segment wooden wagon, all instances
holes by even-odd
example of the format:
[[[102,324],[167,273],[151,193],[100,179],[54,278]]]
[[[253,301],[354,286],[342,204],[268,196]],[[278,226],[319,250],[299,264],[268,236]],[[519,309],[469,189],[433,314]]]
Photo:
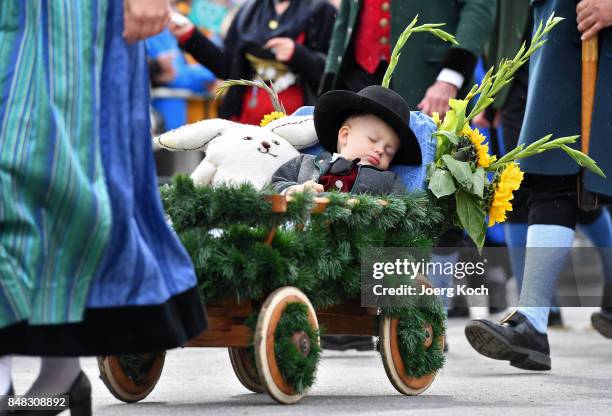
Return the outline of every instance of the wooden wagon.
[[[361,307],[359,301],[350,301],[315,310],[307,296],[298,287],[285,286],[276,289],[263,299],[257,300],[247,299],[239,301],[234,298],[215,302],[207,302],[208,330],[186,343],[183,347],[207,347],[228,348],[229,358],[237,378],[245,388],[256,393],[267,393],[279,403],[290,404],[298,402],[307,392],[307,388],[297,388],[286,381],[278,364],[275,349],[276,330],[287,305],[296,303],[306,306],[308,323],[318,333],[314,338],[303,331],[296,331],[288,335],[296,351],[306,358],[315,349],[320,351],[319,327],[324,327],[326,335],[354,335],[379,336],[379,349],[387,376],[398,392],[407,395],[417,395],[424,392],[432,383],[438,371],[416,377],[407,375],[405,358],[400,351],[398,332],[399,317],[387,316],[377,307]],[[123,356],[98,356],[100,376],[112,395],[125,402],[136,402],[145,398],[154,388],[161,374],[165,357],[165,351],[146,354]],[[444,334],[434,334],[431,324],[423,323],[422,330],[423,348],[428,349],[436,343],[441,350],[444,342]],[[280,195],[269,196],[273,213],[284,213],[287,209],[288,198]],[[315,198],[311,210],[312,214],[323,213],[329,205],[329,198]],[[272,244],[277,230],[275,226],[268,231],[265,241],[267,245]],[[256,324],[247,325],[246,320],[257,315]],[[349,199],[347,204],[357,204],[359,200]],[[425,279],[420,284],[428,285]]]

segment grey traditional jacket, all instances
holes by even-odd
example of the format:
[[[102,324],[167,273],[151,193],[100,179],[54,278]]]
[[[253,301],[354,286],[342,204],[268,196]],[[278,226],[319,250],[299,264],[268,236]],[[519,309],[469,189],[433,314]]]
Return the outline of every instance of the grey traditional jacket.
[[[322,152],[317,156],[302,154],[281,166],[274,174],[272,178],[272,185],[275,190],[280,193],[284,191],[291,186],[304,183],[310,180],[317,182],[321,176],[328,173],[332,165],[332,158],[330,153],[326,152]],[[383,171],[371,166],[364,165],[360,165],[356,179],[350,193],[356,194],[365,193],[378,195],[393,194],[402,194],[406,193],[406,187],[402,179],[395,173],[391,171]]]

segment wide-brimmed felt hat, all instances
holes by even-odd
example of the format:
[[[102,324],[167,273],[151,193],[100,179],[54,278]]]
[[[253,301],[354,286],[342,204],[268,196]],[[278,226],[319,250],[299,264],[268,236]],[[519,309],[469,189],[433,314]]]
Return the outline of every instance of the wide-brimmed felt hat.
[[[387,88],[376,85],[367,87],[356,93],[350,91],[340,90],[329,91],[321,96],[316,103],[314,111],[314,124],[319,141],[324,149],[332,153],[337,151],[337,142],[338,132],[346,118],[353,113],[361,113],[375,115],[389,125],[397,134],[401,143],[400,148],[393,159],[393,164],[421,165],[422,161],[420,145],[413,131],[409,128],[410,112],[408,104],[399,94]]]

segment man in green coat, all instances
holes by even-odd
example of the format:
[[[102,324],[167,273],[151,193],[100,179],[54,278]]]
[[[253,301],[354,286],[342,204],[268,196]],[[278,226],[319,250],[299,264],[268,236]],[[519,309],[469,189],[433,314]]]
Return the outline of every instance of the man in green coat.
[[[448,100],[465,94],[471,85],[473,70],[494,24],[496,0],[413,0],[409,1],[391,0],[342,0],[332,36],[320,92],[337,89],[359,90],[367,85],[380,84],[388,63],[388,53],[406,27],[418,13],[420,23],[446,23],[443,29],[455,36],[460,45],[453,46],[427,33],[415,33],[403,48],[391,87],[403,97],[412,109],[418,108],[429,115],[437,111],[442,117],[448,109]]]
[[[475,350],[490,358],[510,361],[510,365],[527,370],[551,370],[550,350],[546,325],[556,282],[566,261],[574,239],[574,231],[579,213],[577,185],[579,167],[563,151],[554,150],[521,161],[521,169],[527,173],[526,179],[530,187],[527,247],[525,258],[524,278],[517,310],[497,324],[484,319],[476,319],[469,322],[465,329],[468,340]],[[581,41],[598,35],[600,55],[591,129],[590,154],[608,178],[604,178],[586,172],[583,187],[606,198],[612,198],[612,123],[612,93],[612,62],[609,58],[612,47],[612,0],[583,0],[579,2],[564,0],[531,0],[535,25],[546,19],[553,13],[566,19],[548,34],[548,42],[531,57],[526,109],[519,142],[529,144],[551,132],[556,138],[581,133]],[[591,315],[592,325],[603,335],[612,339],[612,284],[606,284],[601,310]]]

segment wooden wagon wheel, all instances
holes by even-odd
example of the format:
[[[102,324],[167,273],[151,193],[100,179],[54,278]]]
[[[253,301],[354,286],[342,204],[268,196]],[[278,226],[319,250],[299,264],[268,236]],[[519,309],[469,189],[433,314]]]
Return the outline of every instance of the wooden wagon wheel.
[[[296,302],[306,304],[308,311],[308,320],[313,329],[318,330],[318,322],[314,308],[306,296],[298,289],[294,287],[284,287],[278,289],[268,296],[260,311],[254,336],[254,343],[257,368],[260,380],[272,398],[282,404],[293,404],[300,400],[306,395],[306,391],[299,393],[285,381],[277,364],[275,353],[275,331],[287,304]],[[301,330],[293,335],[293,341],[299,351],[306,355],[310,352],[311,340]]]
[[[251,361],[247,348],[229,347],[228,350],[232,367],[238,379],[243,386],[249,390],[256,393],[262,393],[266,392],[265,386],[261,383],[256,366]]]
[[[398,328],[399,318],[387,317],[386,315],[382,320],[380,326],[379,340],[381,356],[385,370],[389,379],[398,392],[407,395],[418,395],[425,391],[432,383],[436,376],[437,372],[433,372],[420,377],[413,377],[406,375],[404,362],[401,355],[398,334]],[[443,343],[445,341],[443,336],[436,340],[433,339],[433,332],[430,324],[426,324],[424,328],[426,335],[424,345],[427,349],[434,341]]]
[[[118,399],[128,403],[137,402],[143,399],[152,391],[160,377],[164,363],[166,351],[141,354],[132,354],[128,356],[101,356],[97,357],[98,365],[100,373],[100,377],[110,392]],[[125,362],[128,357],[132,359],[136,366],[142,366],[133,374],[127,370]]]
[[[380,352],[385,370],[389,379],[398,392],[407,395],[418,395],[424,392],[434,381],[437,371],[425,375],[420,377],[412,377],[407,375],[405,371],[405,365],[401,355],[398,334],[398,330],[399,318],[384,316],[381,320],[379,328],[379,338]],[[427,350],[434,342],[440,343],[442,350],[444,345],[444,336],[440,336],[436,339],[433,338],[433,330],[430,323],[426,323],[423,328],[425,335],[424,346]],[[418,275],[417,280],[418,284],[431,287],[429,280],[423,275]]]

